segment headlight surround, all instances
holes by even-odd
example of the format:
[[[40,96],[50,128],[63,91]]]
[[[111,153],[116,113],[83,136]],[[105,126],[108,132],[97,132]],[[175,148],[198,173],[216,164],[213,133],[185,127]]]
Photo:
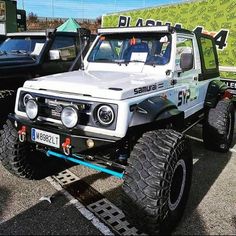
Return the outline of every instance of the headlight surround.
[[[28,93],[26,93],[23,97],[23,99],[22,99],[24,107],[26,107],[27,102],[31,99],[33,99],[32,95]]]
[[[37,118],[38,114],[38,110],[39,110],[37,102],[33,99],[30,99],[26,104],[26,111],[27,117],[31,120],[33,120]]]
[[[78,122],[79,117],[78,116],[78,110],[75,108],[71,106],[66,106],[68,107],[64,107],[61,114],[61,120],[64,126],[66,126],[68,128],[72,128],[76,126]]]
[[[106,126],[111,125],[113,122],[115,118],[115,114],[114,111],[111,106],[107,105],[102,105],[97,109],[96,116],[98,121],[101,125]]]

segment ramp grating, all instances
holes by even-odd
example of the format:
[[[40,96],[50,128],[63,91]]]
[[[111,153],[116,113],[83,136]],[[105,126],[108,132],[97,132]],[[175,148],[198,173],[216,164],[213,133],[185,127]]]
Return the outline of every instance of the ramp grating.
[[[87,208],[99,217],[102,221],[113,229],[116,233],[124,235],[137,235],[141,233],[133,226],[127,221],[123,212],[117,207],[108,200],[104,198],[87,206]]]
[[[102,221],[113,231],[118,235],[138,235],[143,234],[139,231],[127,221],[123,212],[117,207],[93,188],[70,171],[66,170],[52,176],[54,180],[55,180],[67,191],[84,205],[85,205],[87,209],[93,213]]]
[[[54,175],[52,176],[58,183],[59,181],[59,184],[63,186],[64,185],[70,184],[79,180],[79,178],[74,174],[68,170],[64,170],[66,171],[63,171],[57,174],[58,175]]]

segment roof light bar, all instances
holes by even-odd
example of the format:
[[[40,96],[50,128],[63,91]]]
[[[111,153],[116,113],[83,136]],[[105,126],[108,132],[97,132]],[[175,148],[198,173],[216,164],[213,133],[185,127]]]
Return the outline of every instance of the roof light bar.
[[[170,32],[170,27],[168,26],[152,26],[150,27],[136,27],[118,28],[104,28],[98,29],[98,34],[104,34],[121,33],[132,33],[149,32],[158,32],[165,33]]]

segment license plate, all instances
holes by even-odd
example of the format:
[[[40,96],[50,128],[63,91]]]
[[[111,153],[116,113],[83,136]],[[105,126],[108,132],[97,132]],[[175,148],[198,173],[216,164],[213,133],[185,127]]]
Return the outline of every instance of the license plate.
[[[57,134],[56,134],[49,132],[44,131],[33,128],[31,130],[31,137],[32,141],[36,142],[50,146],[57,148],[61,147],[60,146],[60,136]]]

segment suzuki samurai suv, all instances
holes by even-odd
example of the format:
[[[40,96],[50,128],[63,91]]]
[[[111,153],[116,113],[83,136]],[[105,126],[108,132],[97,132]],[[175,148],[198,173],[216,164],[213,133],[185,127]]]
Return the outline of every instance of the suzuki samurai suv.
[[[234,109],[230,95],[224,83],[220,81],[217,52],[213,38],[207,35],[167,26],[155,26],[151,27],[107,28],[98,30],[98,36],[83,60],[82,70],[33,79],[25,82],[24,86],[18,89],[14,114],[10,114],[2,136],[2,164],[12,173],[20,177],[38,180],[48,168],[46,156],[64,159],[104,172],[123,179],[122,193],[124,213],[139,229],[152,234],[170,232],[182,216],[190,190],[192,171],[192,154],[190,145],[185,133],[196,124],[202,124],[204,144],[206,148],[221,152],[227,152],[231,144],[234,126]]]

